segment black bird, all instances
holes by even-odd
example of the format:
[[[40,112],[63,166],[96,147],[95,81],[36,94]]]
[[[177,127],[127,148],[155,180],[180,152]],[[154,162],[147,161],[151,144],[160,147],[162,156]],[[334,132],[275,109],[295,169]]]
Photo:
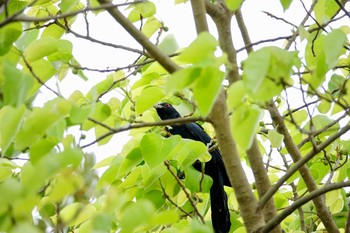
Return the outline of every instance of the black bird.
[[[227,196],[224,190],[224,185],[231,186],[224,165],[221,155],[218,149],[213,149],[210,153],[212,157],[211,160],[205,163],[204,173],[210,176],[213,181],[210,191],[212,225],[216,233],[225,233],[229,232],[231,224],[229,211],[227,201]],[[210,144],[212,141],[210,137],[201,126],[195,123],[188,123],[180,125],[173,125],[171,128],[166,130],[173,135],[179,135],[184,138],[191,139],[202,142],[206,145]],[[159,116],[162,120],[181,118],[181,116],[171,104],[167,103],[161,103],[154,106]],[[201,171],[200,163],[195,163],[194,166],[198,171]]]

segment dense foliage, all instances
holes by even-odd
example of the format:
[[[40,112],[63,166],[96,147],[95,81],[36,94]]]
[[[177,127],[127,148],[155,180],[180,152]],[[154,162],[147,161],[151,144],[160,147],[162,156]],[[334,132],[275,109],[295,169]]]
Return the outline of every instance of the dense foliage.
[[[350,62],[348,37],[350,14],[340,0],[299,1],[285,0],[275,1],[286,13],[293,4],[300,4],[300,25],[295,25],[282,15],[277,16],[267,12],[267,16],[291,29],[291,35],[252,42],[243,18],[253,16],[245,15],[244,5],[254,0],[174,1],[184,8],[193,7],[194,19],[198,35],[187,47],[179,48],[176,38],[184,35],[172,35],[165,19],[157,19],[157,1],[126,1],[122,2],[65,0],[7,0],[0,3],[0,232],[28,233],[43,232],[211,232],[209,194],[212,179],[191,167],[196,160],[203,162],[210,160],[209,149],[203,144],[176,136],[166,137],[164,128],[181,121],[195,121],[201,124],[212,137],[217,139],[233,188],[226,187],[231,212],[232,232],[273,232],[303,232],[350,232],[349,202],[350,170],[349,158],[350,144],[348,135],[349,125],[350,84],[348,80]],[[82,41],[88,41],[87,52],[95,46],[103,46],[132,60],[128,65],[111,63],[101,68],[84,66],[77,58],[75,49]],[[109,42],[103,37],[95,37],[93,19],[111,15],[102,26],[105,32],[125,29],[136,41],[123,41],[118,36]],[[172,103],[186,119],[161,121],[152,106],[165,101]],[[245,45],[243,49],[235,49],[236,37],[232,38],[231,23],[238,27]],[[108,154],[102,160],[93,153],[97,146],[110,148]],[[213,19],[213,28],[208,29],[205,14]],[[69,87],[64,85],[66,78],[74,81]],[[75,30],[76,20],[80,18],[79,30]],[[68,95],[61,88],[74,89]],[[91,52],[89,56],[94,60],[100,59]],[[285,41],[282,47],[273,42]],[[248,54],[244,59],[238,56],[243,53]],[[128,132],[127,142],[124,136]]]

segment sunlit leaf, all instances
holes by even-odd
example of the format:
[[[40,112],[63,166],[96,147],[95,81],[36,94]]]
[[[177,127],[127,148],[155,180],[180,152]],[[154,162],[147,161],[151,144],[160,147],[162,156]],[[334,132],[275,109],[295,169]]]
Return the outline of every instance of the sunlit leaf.
[[[228,110],[231,111],[240,105],[243,101],[242,101],[243,99],[246,95],[247,94],[245,86],[243,81],[242,80],[238,80],[240,81],[235,82],[231,85],[230,86],[227,92],[227,102]]]
[[[156,8],[154,4],[154,3],[147,1],[145,2],[139,3],[132,5],[133,10],[129,13],[128,18],[131,22],[136,22],[142,19],[147,18],[153,16],[156,12]]]
[[[153,215],[155,211],[155,209],[151,202],[147,201],[143,200],[145,201],[139,201],[135,203],[131,203],[123,212],[121,216],[120,222],[121,226],[121,233],[126,233],[133,232],[136,228],[140,227],[144,224],[148,223],[152,218]]]
[[[154,105],[160,101],[165,95],[160,87],[154,86],[149,86],[144,88],[135,103],[136,113],[139,115],[145,111],[145,110],[149,109]]]
[[[288,8],[289,8],[292,2],[292,0],[280,0],[282,6],[285,12]]]
[[[322,24],[325,23],[331,19],[337,12],[339,10],[339,6],[336,1],[333,1],[321,0],[319,1],[318,1],[314,8],[314,11],[317,21]]]
[[[226,0],[227,7],[232,11],[236,11],[235,10],[239,9],[239,8],[243,2],[243,0]]]
[[[328,84],[328,91],[331,93],[335,92],[333,91],[337,91],[339,90],[343,87],[345,80],[346,79],[342,76],[335,74],[333,74],[330,79],[329,83]]]
[[[258,100],[262,101],[266,101],[279,94],[283,90],[284,86],[288,87],[292,82],[290,78],[292,71],[293,66],[298,65],[297,53],[293,52],[289,52],[279,48],[275,47],[266,47],[255,52],[250,54],[248,58],[243,65],[244,71],[243,76],[243,80],[251,96]]]
[[[15,137],[15,136],[19,129],[23,120],[24,114],[26,109],[23,105],[17,108],[14,108],[10,106],[5,106],[4,108],[0,109],[0,143],[2,151],[6,151]]]
[[[302,128],[308,132],[308,131],[312,131],[325,130],[319,136],[319,137],[323,138],[321,137],[327,136],[333,134],[338,131],[339,127],[339,122],[334,123],[336,124],[330,125],[333,121],[328,117],[324,115],[316,115],[311,119],[312,123],[308,122],[307,121],[306,125]],[[328,127],[329,125],[329,129],[324,127]]]
[[[203,32],[198,35],[198,36],[187,48],[183,50],[179,56],[179,60],[183,62],[190,63],[200,63],[212,61],[214,58],[214,53],[218,45],[217,41],[212,35],[207,32]]]
[[[15,107],[24,104],[29,96],[29,92],[31,88],[35,81],[30,77],[30,75],[24,72],[21,72],[12,64],[4,61],[3,66],[4,83],[3,90],[3,104],[11,105]]]
[[[56,43],[57,43],[57,50],[47,55],[49,60],[52,61],[63,61],[67,63],[68,62],[72,59],[73,56],[72,55],[73,46],[71,41],[59,39]],[[45,36],[44,38],[46,38]]]
[[[44,37],[39,39],[32,42],[27,48],[24,53],[25,57],[28,62],[32,62],[39,59],[49,55],[52,54],[58,50],[58,44],[57,40],[52,37]]]
[[[231,124],[231,131],[234,138],[240,148],[245,150],[249,149],[255,137],[259,124],[259,122],[262,116],[262,111],[258,107],[254,106],[249,106],[243,105],[236,110],[230,118]]]
[[[44,156],[49,153],[58,142],[54,137],[46,137],[48,138],[44,138],[33,143],[31,147],[30,146],[30,151],[29,155],[32,163],[34,164],[38,161]]]
[[[271,143],[272,148],[277,148],[281,146],[282,144],[282,142],[284,138],[284,136],[280,134],[275,130],[269,130],[268,133],[268,137]]]
[[[347,38],[345,33],[339,29],[335,30],[332,30],[326,37],[324,43],[324,50],[326,59],[326,63],[330,68],[334,66],[336,63],[340,55],[346,51],[343,48],[344,44],[347,42]]]
[[[161,23],[156,18],[152,16],[153,17],[148,18],[146,22],[142,28],[142,32],[148,37],[151,37],[156,31],[160,29]]]
[[[79,0],[62,0],[60,4],[59,3],[60,10],[61,8],[62,13],[65,13],[72,10],[76,4],[77,5],[79,2]]]
[[[157,134],[151,133],[147,134],[142,138],[140,146],[141,146],[142,155],[146,163],[149,167],[153,168],[158,165],[163,163],[166,159],[174,147],[181,139],[182,138],[178,136],[174,136],[169,138],[164,138]]]
[[[13,42],[14,42],[18,39],[22,32],[22,24],[20,23],[10,23],[12,24],[8,24],[3,27],[0,28],[0,55],[4,55],[5,54],[11,49]]]
[[[173,34],[169,34],[165,36],[158,46],[165,54],[170,54],[168,55],[175,53],[179,48],[179,46],[174,35]]]
[[[64,99],[57,98],[51,101],[47,102],[43,108],[38,108],[33,110],[33,111],[24,122],[23,125],[16,136],[15,141],[15,147],[18,149],[22,149],[30,145],[36,140],[48,132],[49,128],[54,126],[69,113],[71,107],[70,102]]]
[[[209,192],[210,189],[212,185],[212,178],[208,176],[203,174],[192,167],[187,167],[184,171],[186,176],[185,178],[185,182],[186,188],[187,188],[193,192]]]

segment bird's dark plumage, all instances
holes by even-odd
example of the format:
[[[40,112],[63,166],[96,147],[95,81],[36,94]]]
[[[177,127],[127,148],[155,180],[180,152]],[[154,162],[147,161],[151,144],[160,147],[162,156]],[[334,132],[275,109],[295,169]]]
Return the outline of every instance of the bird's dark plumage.
[[[224,185],[231,186],[224,165],[221,155],[218,149],[210,151],[212,158],[205,165],[205,174],[209,175],[214,180],[210,191],[212,218],[213,227],[216,233],[225,233],[229,232],[231,224],[227,200],[227,196],[224,190]],[[200,141],[207,145],[212,142],[210,136],[205,132],[201,126],[195,123],[188,123],[184,124],[171,126],[173,127],[167,131],[173,135],[179,135],[184,138]],[[170,103],[162,103],[154,106],[160,118],[164,120],[179,118],[182,117]],[[194,164],[194,167],[201,172],[201,168],[200,164]]]

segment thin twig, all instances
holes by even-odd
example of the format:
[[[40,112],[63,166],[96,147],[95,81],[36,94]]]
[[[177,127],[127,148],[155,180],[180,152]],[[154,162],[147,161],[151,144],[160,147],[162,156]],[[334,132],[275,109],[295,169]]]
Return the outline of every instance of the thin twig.
[[[166,166],[168,170],[171,174],[176,180],[179,185],[185,194],[191,205],[193,207],[194,211],[196,214],[200,219],[203,224],[205,224],[204,218],[203,217],[199,212],[194,201],[192,199],[190,195],[186,189],[186,188],[182,183],[181,181],[177,176],[171,169],[170,166],[169,161],[164,161],[164,165]]]

